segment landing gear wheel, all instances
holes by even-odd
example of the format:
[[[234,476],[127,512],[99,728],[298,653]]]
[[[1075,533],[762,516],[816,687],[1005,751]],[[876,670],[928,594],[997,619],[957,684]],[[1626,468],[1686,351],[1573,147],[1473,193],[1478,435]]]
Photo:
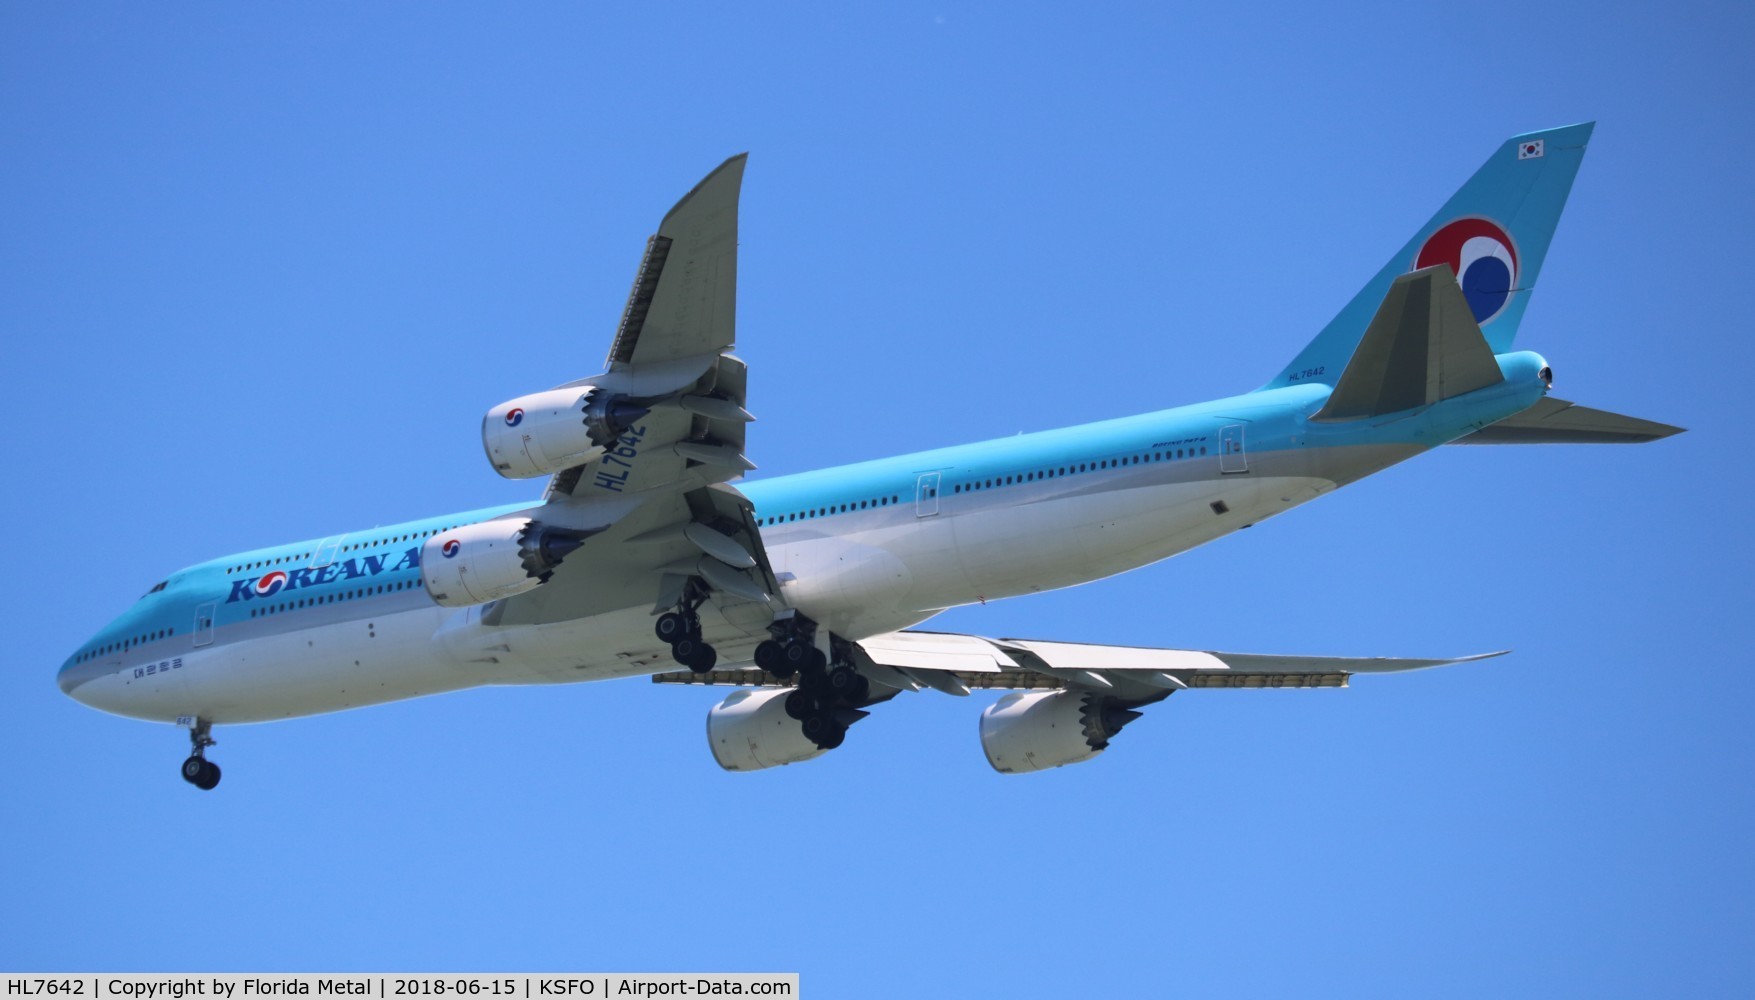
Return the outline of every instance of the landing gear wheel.
[[[828,688],[844,701],[850,704],[861,702],[869,695],[870,686],[868,680],[850,666],[841,666],[828,673]]]
[[[658,617],[654,627],[655,636],[662,641],[673,645],[681,639],[695,633],[688,618],[678,612],[668,612]]]
[[[802,721],[818,710],[817,700],[811,693],[799,688],[788,694],[784,701],[784,710],[791,719]]]
[[[823,750],[833,749],[841,745],[845,738],[846,729],[835,721],[830,712],[819,711],[809,714],[801,723],[803,735]]]
[[[777,653],[782,667],[791,673],[795,673],[799,670],[804,668],[810,659],[811,647],[801,642],[794,641],[783,645],[775,644]]]
[[[796,673],[797,667],[786,659],[786,648],[780,643],[773,640],[767,640],[757,645],[754,654],[754,662],[758,667],[782,680],[791,679]]]
[[[805,670],[799,674],[797,681],[798,688],[814,697],[819,698],[830,694],[828,687],[827,675],[821,672],[816,672]]]
[[[192,756],[185,760],[181,769],[182,777],[191,784],[203,790],[210,790],[217,786],[222,775],[219,766],[200,757]]]
[[[677,662],[697,673],[709,672],[717,664],[717,655],[712,646],[696,638],[684,636],[672,645],[673,656]]]

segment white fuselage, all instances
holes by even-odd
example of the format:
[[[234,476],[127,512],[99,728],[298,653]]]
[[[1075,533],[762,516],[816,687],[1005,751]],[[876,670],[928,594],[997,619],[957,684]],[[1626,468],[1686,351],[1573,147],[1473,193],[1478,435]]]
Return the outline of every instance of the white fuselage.
[[[725,667],[748,662],[780,610],[790,609],[816,623],[819,646],[832,635],[855,641],[918,624],[947,608],[1077,585],[1153,563],[1263,520],[1479,426],[1479,413],[1433,411],[1377,429],[1326,425],[1307,419],[1328,393],[1325,385],[1258,393],[1177,410],[743,484],[780,594],[773,604],[714,592],[698,610],[704,637]],[[303,716],[476,686],[587,681],[677,670],[670,646],[653,633],[655,593],[612,589],[611,610],[536,624],[496,625],[495,603],[459,609],[440,607],[420,583],[420,546],[461,524],[536,511],[509,507],[234,556],[181,571],[97,637],[62,669],[62,690],[92,707],[139,718],[232,724]],[[596,568],[588,557],[561,569],[590,575]]]
[[[1146,482],[1151,467],[1114,471],[1108,484],[1056,479],[1034,484],[1036,496],[988,504],[957,504],[975,497],[941,498],[936,513],[922,515],[914,502],[847,515],[835,524],[809,521],[763,528],[764,543],[788,604],[842,637],[857,639],[918,624],[945,608],[1084,583],[1164,559],[1312,498],[1335,484],[1316,478],[1229,476],[1181,482]],[[490,627],[480,624],[480,608],[443,609],[418,589],[382,598],[369,616],[306,625],[186,650],[178,667],[139,676],[127,669],[83,684],[76,697],[92,706],[125,715],[165,721],[194,716],[219,724],[286,719],[482,685],[589,681],[677,669],[667,645],[654,637],[649,606],[553,624]],[[706,639],[719,648],[722,662],[744,660],[765,633],[772,613],[711,602],[700,608]],[[1215,517],[1214,501],[1230,509]]]

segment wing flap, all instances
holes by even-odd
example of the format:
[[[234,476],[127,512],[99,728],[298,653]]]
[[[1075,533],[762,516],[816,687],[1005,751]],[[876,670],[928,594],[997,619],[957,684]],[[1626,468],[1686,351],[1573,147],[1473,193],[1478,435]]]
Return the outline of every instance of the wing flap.
[[[1477,661],[1504,655],[1504,651],[1454,658],[1371,658],[1259,654],[989,638],[961,634],[902,631],[868,638],[856,644],[875,664],[900,671],[930,687],[946,690],[938,681],[953,679],[964,688],[1003,689],[1045,689],[1073,686],[1152,699],[1179,688],[1241,689],[1347,687],[1352,674],[1397,672]],[[720,670],[701,677],[686,673],[654,675],[656,682],[786,686],[790,684],[760,670]]]

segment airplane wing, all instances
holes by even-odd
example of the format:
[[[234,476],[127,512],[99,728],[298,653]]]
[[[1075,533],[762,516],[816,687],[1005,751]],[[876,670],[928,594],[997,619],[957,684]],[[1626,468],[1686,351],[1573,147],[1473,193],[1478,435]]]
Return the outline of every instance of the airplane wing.
[[[739,195],[747,154],[736,154],[709,174],[665,215],[656,234],[650,237],[607,360],[610,370],[717,354],[730,348],[735,340],[736,262]]]
[[[735,346],[736,276],[739,196],[747,154],[738,154],[715,169],[669,211],[646,246],[606,362],[607,372],[567,386],[595,386],[635,401],[675,396],[681,405],[654,406],[624,433],[618,446],[593,463],[562,471],[551,480],[547,499],[633,493],[681,482],[684,488],[732,479],[753,468],[744,456],[745,424],[752,419],[744,408],[747,368],[728,352]]]
[[[591,387],[626,427],[601,456],[552,476],[540,519],[588,533],[578,554],[567,559],[544,587],[497,602],[482,613],[486,624],[510,625],[568,620],[648,603],[660,608],[674,605],[691,585],[706,587],[720,604],[753,605],[751,621],[768,622],[779,587],[766,557],[748,499],[728,484],[754,467],[745,456],[747,366],[734,356],[738,205],[746,154],[739,154],[715,169],[669,211],[647,244],[608,357],[606,372],[562,387]]]
[[[1007,689],[1081,688],[1131,701],[1152,701],[1179,690],[1195,688],[1289,688],[1346,687],[1352,674],[1402,671],[1476,661],[1504,655],[1503,651],[1449,659],[1369,658],[1273,655],[992,638],[950,633],[900,631],[858,641],[854,661],[874,684],[901,690],[935,689],[948,694],[966,695],[974,688]],[[655,682],[781,687],[790,684],[755,668],[717,670],[700,676],[685,672],[654,675]]]

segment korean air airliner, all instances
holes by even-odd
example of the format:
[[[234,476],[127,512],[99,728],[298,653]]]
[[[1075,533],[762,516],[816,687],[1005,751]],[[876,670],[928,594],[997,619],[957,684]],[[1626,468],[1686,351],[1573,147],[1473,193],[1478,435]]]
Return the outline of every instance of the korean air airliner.
[[[603,373],[493,405],[480,426],[487,463],[505,478],[547,478],[541,499],[236,553],[175,571],[71,654],[57,675],[64,693],[98,710],[186,727],[192,748],[181,775],[201,790],[217,786],[213,727],[292,718],[483,685],[566,683],[644,675],[662,683],[722,685],[730,694],[708,711],[709,749],[720,766],[737,772],[800,762],[841,747],[851,726],[903,692],[1004,690],[979,716],[979,743],[995,771],[1022,774],[1093,759],[1147,707],[1185,689],[1346,686],[1353,674],[1418,669],[1461,660],[1265,655],[952,634],[918,627],[946,608],[1081,584],[1158,561],[1254,524],[1443,444],[1645,442],[1680,429],[1574,404],[1550,395],[1551,370],[1542,356],[1512,346],[1593,128],[1583,123],[1509,139],[1385,264],[1292,361],[1257,389],[1227,398],[1125,418],[749,482],[747,368],[734,354],[739,196],[746,157],[728,159],[675,205],[646,243]]]

